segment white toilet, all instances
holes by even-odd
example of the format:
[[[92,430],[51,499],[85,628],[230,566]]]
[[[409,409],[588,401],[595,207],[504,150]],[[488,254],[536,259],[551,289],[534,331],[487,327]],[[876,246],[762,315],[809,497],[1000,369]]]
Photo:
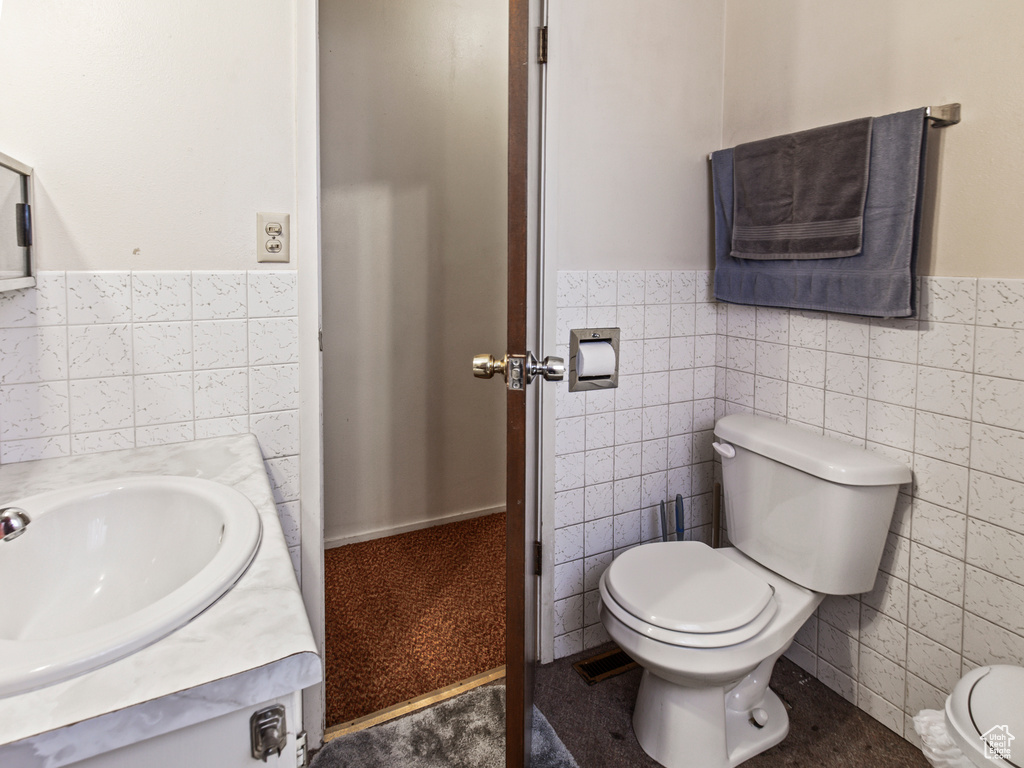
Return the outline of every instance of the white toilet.
[[[734,766],[780,742],[789,731],[785,707],[768,686],[773,666],[826,594],[855,594],[872,590],[900,484],[911,481],[910,469],[889,459],[797,427],[744,413],[724,417],[715,426],[715,448],[722,457],[726,524],[733,547],[715,550],[699,542],[662,542],[635,547],[614,560],[600,579],[601,619],[613,639],[645,669],[632,719],[636,736],[646,753],[666,768],[720,768]]]

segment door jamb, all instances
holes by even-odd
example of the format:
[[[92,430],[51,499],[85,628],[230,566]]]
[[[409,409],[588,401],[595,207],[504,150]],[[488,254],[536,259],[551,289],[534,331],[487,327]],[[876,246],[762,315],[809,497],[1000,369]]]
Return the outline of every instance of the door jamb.
[[[325,618],[324,595],[322,431],[322,360],[319,341],[321,322],[321,252],[320,227],[318,0],[299,0],[296,6],[294,30],[296,111],[295,140],[295,201],[294,256],[296,263],[299,310],[300,476],[300,584],[304,603],[320,658],[324,658]],[[325,685],[322,678],[319,683],[302,691],[302,727],[307,733],[307,743],[312,749],[321,746],[325,724]]]

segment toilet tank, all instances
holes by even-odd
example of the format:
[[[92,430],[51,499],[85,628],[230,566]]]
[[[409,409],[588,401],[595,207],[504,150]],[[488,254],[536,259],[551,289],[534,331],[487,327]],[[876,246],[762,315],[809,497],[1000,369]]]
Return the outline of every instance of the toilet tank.
[[[799,427],[747,414],[733,414],[720,419],[715,426],[716,448],[722,457],[724,509],[730,542],[748,556],[777,573],[809,589],[828,594],[857,594],[873,589],[900,485],[912,480],[909,468],[891,459]]]

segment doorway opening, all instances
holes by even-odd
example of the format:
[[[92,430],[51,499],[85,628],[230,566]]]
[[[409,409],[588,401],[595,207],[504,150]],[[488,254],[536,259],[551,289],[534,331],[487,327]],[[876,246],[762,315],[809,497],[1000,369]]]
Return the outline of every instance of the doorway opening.
[[[327,726],[358,718],[504,664],[504,623],[482,618],[480,592],[464,589],[483,570],[486,601],[504,608],[505,390],[473,379],[469,362],[479,351],[504,348],[507,324],[508,4],[491,0],[418,0],[400,3],[324,0],[319,5],[323,347],[325,560],[344,561],[332,586],[330,561],[326,573]],[[453,656],[463,647],[487,645],[474,664],[442,664],[431,649]],[[391,675],[406,682],[382,686],[384,649],[413,663]],[[356,612],[333,611],[331,603],[340,599]],[[332,664],[332,648],[346,663]],[[384,686],[389,696],[369,695]]]

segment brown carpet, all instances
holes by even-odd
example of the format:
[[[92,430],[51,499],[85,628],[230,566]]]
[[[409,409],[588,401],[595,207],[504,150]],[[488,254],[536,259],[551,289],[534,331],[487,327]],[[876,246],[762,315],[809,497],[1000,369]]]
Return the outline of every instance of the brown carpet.
[[[833,768],[927,768],[928,763],[920,750],[866,714],[783,657],[772,670],[771,687],[789,707],[790,733],[783,742],[742,764],[743,768],[763,768],[827,766]],[[570,664],[614,647],[609,644],[536,668],[535,703],[582,768],[659,768],[658,764],[643,752],[633,733],[631,718],[642,671],[638,668],[589,687]]]
[[[435,690],[504,664],[505,644],[505,513],[501,513],[375,540],[325,550],[326,654],[326,721],[330,727]]]

